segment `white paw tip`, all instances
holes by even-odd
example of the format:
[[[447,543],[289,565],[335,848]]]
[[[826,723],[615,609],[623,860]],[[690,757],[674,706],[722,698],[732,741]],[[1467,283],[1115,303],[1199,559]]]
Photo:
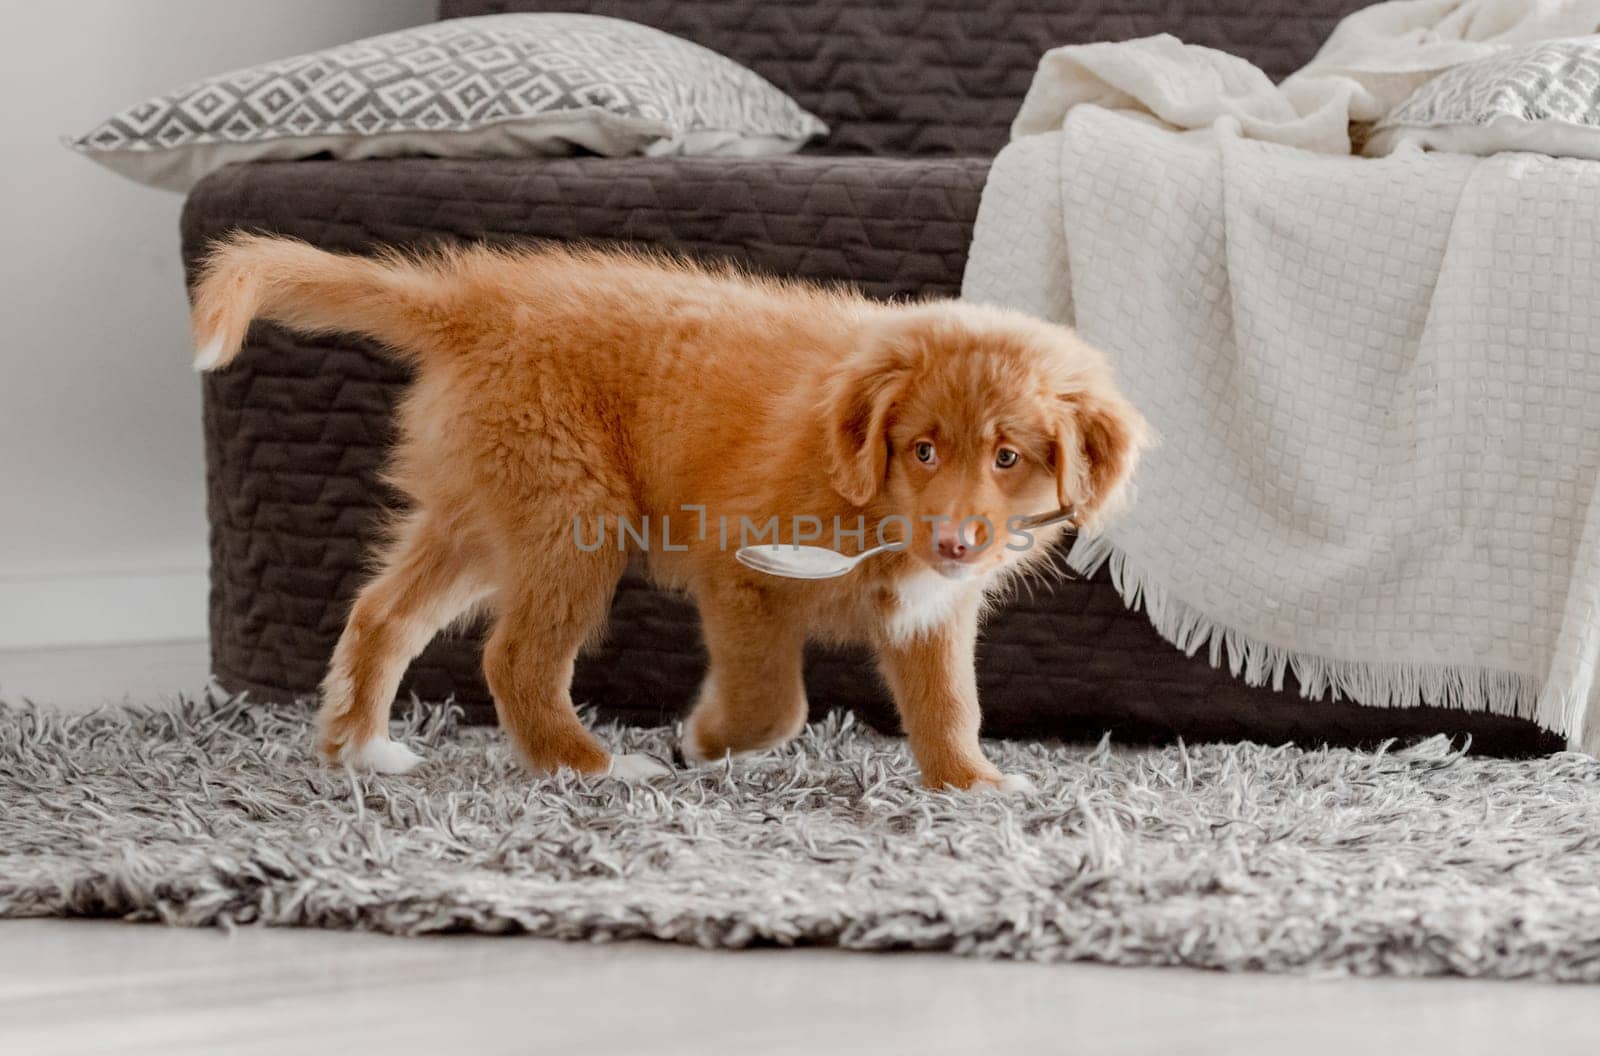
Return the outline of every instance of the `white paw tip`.
[[[413,769],[422,762],[422,757],[402,743],[386,738],[376,738],[354,747],[346,747],[341,757],[344,762],[356,769],[383,774],[403,774]]]
[[[645,782],[672,775],[673,769],[647,754],[614,754],[605,775],[610,778],[631,783]]]
[[[220,334],[214,337],[196,352],[193,362],[194,369],[198,372],[205,372],[215,367],[221,359],[223,348],[223,338]]]
[[[700,750],[698,744],[691,731],[686,727],[679,744],[679,750],[686,763],[692,766],[703,766],[712,761],[710,757]]]
[[[983,786],[986,790],[1005,795],[1033,793],[1037,791],[1037,787],[1031,779],[1024,775],[1018,774],[1003,774],[997,784],[987,784]]]

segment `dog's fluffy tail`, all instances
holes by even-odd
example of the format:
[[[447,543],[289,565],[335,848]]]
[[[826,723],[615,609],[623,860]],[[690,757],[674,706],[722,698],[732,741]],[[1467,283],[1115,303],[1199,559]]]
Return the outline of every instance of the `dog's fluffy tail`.
[[[192,322],[196,351],[194,367],[202,372],[226,366],[238,353],[251,320],[261,317],[303,332],[347,332],[373,337],[403,356],[422,357],[443,344],[441,327],[460,317],[460,283],[451,281],[461,259],[443,254],[434,259],[409,258],[393,253],[371,258],[327,253],[298,240],[240,233],[218,243],[205,261],[192,296]]]

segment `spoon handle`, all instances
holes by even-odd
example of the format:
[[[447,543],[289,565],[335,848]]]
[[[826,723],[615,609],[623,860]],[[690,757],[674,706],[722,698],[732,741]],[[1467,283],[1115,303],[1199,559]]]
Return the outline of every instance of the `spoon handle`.
[[[1075,508],[1068,506],[1049,513],[1032,516],[1021,521],[1018,526],[1029,531],[1054,525],[1060,523],[1065,523],[1074,528],[1079,527],[1078,514]]]

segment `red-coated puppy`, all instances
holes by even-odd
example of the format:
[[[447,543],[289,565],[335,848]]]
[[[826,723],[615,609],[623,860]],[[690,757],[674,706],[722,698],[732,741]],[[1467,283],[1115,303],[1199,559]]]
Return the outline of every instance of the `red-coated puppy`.
[[[1072,505],[1091,530],[1121,495],[1148,430],[1116,388],[1104,357],[1068,330],[1014,313],[953,302],[885,306],[848,293],[627,254],[557,248],[449,251],[427,256],[339,257],[287,239],[239,235],[215,249],[195,290],[193,317],[200,370],[227,365],[257,316],[300,330],[370,335],[415,367],[389,477],[411,501],[354,606],[323,685],[322,749],[330,759],[391,773],[410,769],[418,757],[388,737],[389,708],[406,665],[440,629],[473,609],[495,614],[483,661],[502,724],[532,767],[645,778],[660,765],[640,756],[613,756],[579,721],[568,692],[575,656],[599,632],[624,564],[640,556],[656,582],[690,592],[698,604],[711,664],[685,728],[684,753],[697,761],[766,748],[796,735],[807,716],[801,657],[807,638],[868,643],[875,651],[928,787],[1015,788],[981,753],[973,649],[986,596],[1046,555],[1053,530],[1032,540],[1007,530],[1013,519]],[[835,580],[801,581],[765,577],[734,560],[739,544],[801,539],[852,552],[884,538],[910,543]]]

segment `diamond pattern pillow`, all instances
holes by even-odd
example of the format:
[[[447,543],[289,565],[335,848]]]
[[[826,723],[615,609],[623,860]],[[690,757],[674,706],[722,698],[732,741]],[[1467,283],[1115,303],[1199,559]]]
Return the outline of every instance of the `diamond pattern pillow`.
[[[1406,144],[1446,152],[1485,155],[1506,151],[1525,151],[1561,156],[1600,158],[1600,35],[1541,43],[1458,66],[1427,82],[1376,125],[1364,151],[1369,155],[1385,155]]]
[[[510,14],[444,21],[212,77],[121,111],[68,145],[133,180],[184,192],[204,175],[233,161],[300,158],[324,152],[348,158],[412,155],[521,157],[568,153],[579,147],[602,154],[771,154],[793,152],[828,127],[756,73],[708,49],[637,23],[597,16],[566,14]]]

